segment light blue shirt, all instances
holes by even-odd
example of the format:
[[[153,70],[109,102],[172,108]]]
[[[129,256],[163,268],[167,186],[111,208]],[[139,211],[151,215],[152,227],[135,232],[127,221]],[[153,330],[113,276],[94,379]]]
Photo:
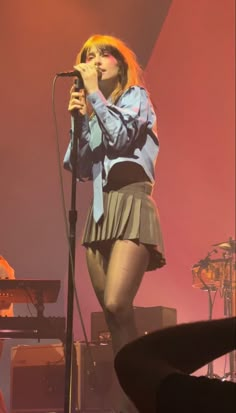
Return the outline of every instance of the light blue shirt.
[[[103,94],[99,91],[88,95],[87,98],[93,108],[95,115],[89,120],[88,116],[84,116],[82,122],[82,132],[78,144],[77,171],[77,178],[81,181],[92,180],[92,164],[101,160],[103,169],[103,186],[106,185],[111,168],[117,163],[126,161],[133,162],[141,165],[152,183],[154,183],[155,175],[155,164],[159,149],[159,143],[156,128],[156,116],[148,95],[144,88],[137,86],[133,86],[124,92],[115,105],[104,98]],[[64,156],[64,165],[65,169],[71,170],[71,141]]]

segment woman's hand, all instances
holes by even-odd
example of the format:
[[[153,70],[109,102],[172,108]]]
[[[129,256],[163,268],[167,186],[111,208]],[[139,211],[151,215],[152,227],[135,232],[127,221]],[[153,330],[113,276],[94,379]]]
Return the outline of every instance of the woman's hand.
[[[84,116],[86,115],[87,111],[87,106],[85,96],[85,91],[82,89],[78,91],[75,91],[75,85],[73,85],[70,91],[70,99],[68,107],[68,111],[73,112],[74,110],[78,110],[81,115]]]
[[[81,76],[83,80],[84,86],[88,94],[95,92],[99,90],[98,83],[98,70],[94,63],[81,63],[79,64],[74,66],[74,69],[80,72]]]

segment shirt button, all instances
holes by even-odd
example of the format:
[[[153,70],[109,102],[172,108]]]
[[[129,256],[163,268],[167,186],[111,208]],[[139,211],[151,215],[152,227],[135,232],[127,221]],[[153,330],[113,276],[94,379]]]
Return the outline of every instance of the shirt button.
[[[96,99],[94,98],[92,98],[92,103],[95,104],[96,103]]]

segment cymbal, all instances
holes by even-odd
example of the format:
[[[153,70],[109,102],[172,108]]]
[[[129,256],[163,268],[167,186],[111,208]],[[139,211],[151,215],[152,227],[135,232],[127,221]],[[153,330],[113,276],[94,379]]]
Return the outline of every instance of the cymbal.
[[[227,251],[230,251],[236,253],[236,240],[230,239],[231,240],[220,242],[222,243],[213,244],[213,246],[215,246]]]

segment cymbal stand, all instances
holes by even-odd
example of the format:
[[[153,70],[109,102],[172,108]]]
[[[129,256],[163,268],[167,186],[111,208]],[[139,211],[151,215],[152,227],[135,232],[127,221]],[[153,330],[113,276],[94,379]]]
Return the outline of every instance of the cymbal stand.
[[[217,291],[219,290],[216,288],[213,289],[207,286],[208,300],[208,319],[211,320],[212,320],[213,310],[214,303]],[[208,365],[206,377],[211,378],[221,378],[216,374],[214,372],[214,362],[212,361],[208,363]],[[212,294],[214,291],[214,297],[212,300]]]
[[[227,280],[224,279],[223,293],[224,299],[224,315],[227,317],[232,317],[236,315],[236,305],[235,301],[236,297],[236,285],[232,285],[236,282],[236,280],[233,280],[233,265],[235,268],[235,261],[233,260],[233,256],[232,252],[228,252],[223,255],[226,261],[226,265],[224,271],[225,274],[228,265],[229,267],[229,279]],[[229,376],[231,381],[236,382],[236,351],[232,351],[234,352],[229,353],[229,372],[224,374],[222,380],[226,380]]]
[[[208,259],[209,255],[206,261],[202,260],[201,264],[199,268],[197,276],[198,276],[204,287],[204,290],[207,291],[208,295],[208,320],[212,320],[213,310],[214,303],[216,294],[218,289],[215,286],[209,287],[205,282],[201,276],[201,273],[202,269],[207,267],[209,263]],[[206,377],[211,378],[219,378],[219,376],[215,374],[214,373],[214,366],[213,361],[208,363],[208,365]],[[212,299],[212,295],[213,291],[215,293],[213,298]]]

